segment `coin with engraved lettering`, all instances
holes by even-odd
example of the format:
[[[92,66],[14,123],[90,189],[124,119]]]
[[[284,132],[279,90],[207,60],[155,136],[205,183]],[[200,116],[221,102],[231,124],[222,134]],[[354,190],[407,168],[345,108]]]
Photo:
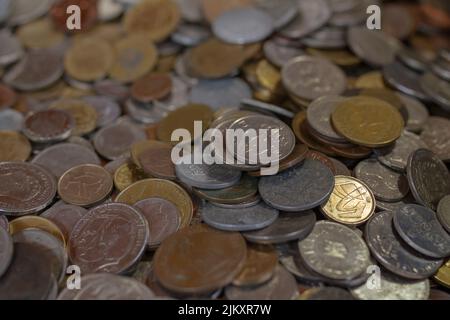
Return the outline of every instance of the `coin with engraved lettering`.
[[[58,226],[63,234],[65,239],[69,239],[71,234],[72,230],[76,224],[88,211],[84,208],[77,206],[66,204],[59,205],[55,204],[50,208],[43,212],[40,216],[45,218],[51,221]]]
[[[427,256],[438,259],[448,257],[450,254],[450,236],[444,229],[437,218],[435,212],[428,208],[419,205],[409,204],[395,212],[393,221],[396,230],[403,240],[410,246],[419,252]]]
[[[370,253],[364,241],[358,234],[348,227],[333,222],[323,221],[319,221],[315,226],[312,232],[303,240],[298,243],[300,253],[306,264],[310,268],[314,271],[326,277],[333,279],[352,279],[362,274],[366,269],[370,262]]]
[[[1,229],[0,227],[0,279],[9,267],[13,257],[13,241],[7,230],[7,229],[2,227]]]
[[[73,119],[70,114],[62,110],[43,110],[31,114],[25,118],[23,132],[31,141],[40,143],[61,141],[66,139],[71,135],[74,124]]]
[[[428,118],[423,128],[423,130],[420,136],[425,143],[428,149],[432,151],[442,160],[446,162],[450,162],[450,120],[442,117],[437,117],[433,116]]]
[[[419,80],[421,75],[417,72],[410,69],[399,62],[395,62],[388,65],[384,66],[383,71],[384,80],[392,87],[404,93],[415,97],[424,100],[428,100],[428,95],[424,91],[421,86]]]
[[[425,105],[417,99],[413,97],[404,94],[398,93],[398,95],[407,111],[408,117],[406,128],[406,130],[413,132],[421,132],[425,124],[429,117],[429,112]]]
[[[120,203],[108,203],[96,207],[92,209],[85,215],[81,218],[72,231],[68,245],[68,249],[70,260],[75,264],[79,266],[83,274],[105,272],[119,274],[127,271],[141,258],[147,244],[149,232],[147,222],[140,212],[128,205]]]
[[[446,195],[448,196],[443,197],[439,203],[437,209],[437,216],[442,225],[446,230],[449,234],[450,232],[450,195]]]

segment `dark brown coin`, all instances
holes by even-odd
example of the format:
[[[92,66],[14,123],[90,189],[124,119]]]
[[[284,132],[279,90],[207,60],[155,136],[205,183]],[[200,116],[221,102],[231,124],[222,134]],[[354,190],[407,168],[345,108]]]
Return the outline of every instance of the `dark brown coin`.
[[[31,114],[25,119],[23,132],[31,141],[40,143],[61,141],[67,139],[71,134],[74,124],[72,116],[68,113],[64,111],[54,109],[56,110],[44,110]]]
[[[1,84],[0,85],[0,110],[8,108],[13,106],[16,101],[16,94],[12,89],[5,85]]]
[[[62,204],[57,203],[49,209],[42,213],[41,216],[51,221],[57,225],[63,234],[65,239],[69,239],[71,233],[73,229],[77,223],[87,212],[87,210],[81,207],[72,205]]]
[[[114,273],[123,273],[129,270],[141,257],[145,249],[148,239],[148,224],[144,217],[135,209],[129,205],[118,203],[107,203],[94,208],[81,218],[72,231],[68,246],[69,257],[72,262],[80,267],[82,274],[103,272]]]
[[[111,175],[102,166],[88,164],[84,164],[70,169],[63,174],[59,180],[58,185],[58,193],[62,200],[63,200],[67,203],[79,206],[90,206],[100,202],[106,198],[111,193],[113,186],[113,181]]]
[[[420,137],[427,146],[432,151],[442,160],[447,162],[450,161],[450,120],[440,117],[429,117],[424,126]]]
[[[336,169],[334,165],[334,163],[329,157],[322,153],[317,151],[311,150],[309,150],[305,158],[307,159],[316,160],[320,162],[326,166],[336,175]]]
[[[148,198],[138,202],[134,205],[142,214],[147,221],[149,226],[148,248],[154,248],[158,246],[168,237],[174,233],[180,228],[181,214],[178,209],[173,203],[161,198]]]
[[[145,173],[151,176],[158,178],[164,179],[175,180],[176,178],[175,168],[171,156],[172,146],[168,144],[161,142],[154,141],[154,142],[146,148],[143,152],[139,154],[138,159],[140,165]]]
[[[433,152],[425,149],[419,149],[409,156],[407,168],[407,176],[410,188],[413,195],[417,202],[434,210],[436,210],[438,203],[442,198],[450,193],[450,175],[446,166]]]
[[[430,291],[429,300],[450,300],[450,294],[444,291],[436,289],[431,289]]]
[[[23,215],[37,212],[45,208],[52,202],[56,192],[56,183],[54,177],[46,170],[38,166],[29,163],[11,162],[0,163],[0,212],[9,215]]]
[[[448,196],[443,197],[439,203],[437,209],[437,216],[442,225],[446,231],[450,233],[450,195],[446,195]]]
[[[414,17],[408,7],[404,5],[400,4],[391,3],[383,6],[382,30],[398,39],[405,39],[413,33],[416,26],[416,22]]]
[[[168,96],[171,91],[172,87],[172,80],[170,74],[162,73],[151,73],[147,75],[142,77],[134,82],[131,88],[131,96],[136,100],[140,102],[147,103],[157,100],[163,99],[164,97]]]
[[[154,270],[157,280],[166,288],[180,294],[203,294],[212,292],[229,284],[240,271],[246,260],[246,242],[239,233],[217,231],[201,225],[183,229],[166,239],[158,249],[154,257]]]

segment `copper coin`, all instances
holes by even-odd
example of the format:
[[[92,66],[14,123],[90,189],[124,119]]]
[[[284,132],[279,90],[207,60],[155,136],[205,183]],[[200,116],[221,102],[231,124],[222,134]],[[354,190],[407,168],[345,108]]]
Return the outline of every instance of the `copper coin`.
[[[97,20],[97,16],[98,12],[97,7],[97,0],[58,0],[53,6],[50,11],[51,18],[56,26],[60,29],[65,32],[75,32],[71,29],[68,29],[67,25],[68,11],[67,11],[69,6],[74,5],[78,6],[81,12],[82,19],[80,20],[81,24],[80,27],[81,27],[80,31],[86,31],[93,27]]]
[[[61,110],[44,110],[31,114],[25,119],[23,132],[32,142],[53,142],[67,139],[71,135],[74,125],[74,121],[70,114]]]
[[[131,94],[134,99],[140,102],[147,103],[152,101],[161,99],[167,96],[171,92],[172,86],[172,80],[170,74],[164,73],[151,73],[147,75],[140,78],[134,82],[131,88]]]
[[[106,198],[111,193],[113,186],[113,181],[111,175],[101,166],[89,164],[84,164],[70,169],[63,174],[59,180],[58,185],[58,193],[62,200],[70,204],[81,206],[90,206],[100,202]]]
[[[16,101],[16,94],[12,89],[5,85],[1,84],[0,85],[0,110],[7,108],[12,107]]]
[[[122,273],[130,269],[141,257],[145,249],[148,239],[148,226],[147,222],[141,214],[134,208],[125,204],[115,203],[109,203],[101,205],[90,210],[77,224],[73,230],[68,244],[69,256],[73,264],[78,265],[81,269],[82,274],[103,272],[114,273]]]
[[[171,156],[172,146],[161,142],[153,141],[152,140],[152,144],[147,147],[138,157],[139,164],[141,165],[143,171],[148,174],[157,178],[175,180],[176,178],[175,168]]]
[[[158,246],[168,237],[177,231],[180,226],[181,214],[176,206],[171,202],[161,198],[149,198],[137,202],[134,206],[143,214],[144,218],[148,221],[150,234],[149,233],[148,248],[154,248]]]
[[[166,289],[182,294],[204,294],[212,292],[229,284],[240,271],[245,262],[247,250],[244,238],[238,233],[216,231],[204,226],[200,225],[181,230],[166,239],[158,249],[154,257],[154,271],[157,279]]]
[[[23,215],[37,212],[43,209],[49,205],[53,199],[56,193],[56,185],[54,177],[47,171],[39,166],[28,163],[10,162],[0,163],[0,181],[3,181],[0,185],[0,212],[10,215]]]
[[[72,231],[77,222],[87,213],[87,210],[81,207],[72,205],[62,204],[60,205],[56,204],[41,214],[40,216],[45,218],[51,221],[58,226],[63,234],[65,239],[69,239]]]
[[[7,161],[26,161],[29,157],[31,153],[31,145],[27,138],[23,135],[15,131],[0,131],[0,147],[1,153],[0,158],[0,162]]]

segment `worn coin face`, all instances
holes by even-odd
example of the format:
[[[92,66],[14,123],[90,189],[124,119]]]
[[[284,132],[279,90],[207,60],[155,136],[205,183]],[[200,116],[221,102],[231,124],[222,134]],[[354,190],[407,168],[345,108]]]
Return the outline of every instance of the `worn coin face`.
[[[31,153],[31,145],[27,138],[21,134],[17,132],[13,131],[0,131],[0,151],[1,149],[0,161],[4,162],[9,161],[26,161],[29,157]]]
[[[217,231],[200,225],[181,230],[166,239],[158,249],[154,257],[154,270],[157,280],[166,288],[172,291],[182,294],[203,294],[212,292],[231,283],[240,271],[246,260],[247,252],[245,241],[239,233],[233,233]],[[212,271],[211,266],[216,266]],[[204,252],[210,252],[206,256]]]
[[[129,205],[118,203],[109,203],[93,208],[84,216],[79,221],[74,228],[71,234],[68,245],[69,251],[69,256],[72,262],[78,265],[84,274],[100,272],[117,273],[117,274],[125,272],[137,262],[143,253],[147,244],[149,231],[147,222],[141,214],[135,209]]]
[[[299,247],[300,253],[306,264],[317,273],[332,279],[351,279],[356,277],[365,271],[369,263],[369,251],[363,239],[356,233],[348,227],[333,222],[319,221],[315,226],[313,230],[307,238],[299,242]]]
[[[304,162],[275,176],[262,177],[259,182],[258,190],[264,201],[271,206],[280,210],[292,212],[304,211],[318,206],[327,200],[333,190],[334,184],[334,176],[330,169],[318,161],[307,159]]]
[[[71,135],[74,124],[73,120],[70,114],[65,111],[59,110],[44,110],[31,114],[25,119],[23,132],[31,141],[40,143],[47,142],[54,142],[64,140],[68,138]]]
[[[72,205],[64,204],[59,205],[55,203],[55,205],[43,212],[40,216],[45,218],[51,221],[58,226],[63,234],[65,239],[69,239],[72,231],[77,222],[87,213],[87,210],[81,207]]]
[[[358,225],[367,221],[374,213],[376,206],[375,198],[371,190],[364,182],[352,177],[340,176],[336,176],[334,189],[327,202],[322,205],[320,209],[326,217],[337,222],[348,225]]]
[[[450,174],[444,163],[431,151],[424,149],[419,149],[410,155],[407,168],[407,176],[410,188],[413,195],[417,202],[434,210],[436,209],[439,202],[442,198],[450,193]]]
[[[435,258],[444,258],[450,255],[450,236],[443,228],[436,216],[435,212],[428,208],[418,205],[410,204],[403,207],[395,213],[393,221],[394,221],[395,228],[404,241],[414,249],[427,256]]]
[[[443,197],[439,203],[437,209],[437,216],[442,225],[446,230],[449,234],[450,232],[450,195],[446,195],[448,196]]]
[[[354,169],[355,177],[367,184],[374,195],[376,199],[380,199],[381,201],[394,202],[399,201],[405,197],[409,192],[408,180],[405,175],[396,172],[383,165],[377,159],[368,159],[360,162]]]
[[[10,265],[11,262],[13,257],[13,241],[6,228],[0,228],[0,258],[1,256],[0,263],[0,277],[4,274]]]
[[[446,162],[450,161],[450,122],[447,118],[437,117],[432,116],[434,117],[429,117],[424,126],[422,132],[420,136],[426,145],[428,149],[432,151],[442,160]]]

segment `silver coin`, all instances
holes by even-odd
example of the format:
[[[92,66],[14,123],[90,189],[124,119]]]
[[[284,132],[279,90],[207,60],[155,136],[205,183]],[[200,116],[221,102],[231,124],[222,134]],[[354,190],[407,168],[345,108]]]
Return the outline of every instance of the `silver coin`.
[[[416,201],[410,192],[406,197],[401,200],[397,202],[387,202],[379,200],[376,201],[376,206],[378,210],[382,211],[386,211],[395,212],[407,204],[411,204],[416,203]]]
[[[203,19],[203,15],[201,3],[201,0],[176,0],[176,2],[181,12],[183,19],[187,21],[192,23],[201,22]]]
[[[241,99],[241,104],[249,106],[266,111],[268,111],[275,114],[286,117],[291,119],[294,118],[295,114],[290,111],[272,104],[267,103],[256,100],[250,99],[243,99],[242,101]]]
[[[259,195],[256,195],[255,197],[251,199],[238,204],[228,204],[215,202],[209,201],[212,204],[217,207],[223,208],[226,209],[242,209],[252,207],[260,203],[261,201],[261,199]]]
[[[109,21],[113,20],[117,18],[123,13],[125,8],[123,4],[114,0],[99,0],[97,4],[97,15],[99,20],[102,21]]]
[[[93,84],[93,88],[98,95],[106,96],[111,98],[117,101],[122,101],[129,97],[129,91],[128,87],[121,83],[117,81],[108,79],[98,81]]]
[[[0,215],[0,228],[4,228],[2,229],[9,231],[9,224],[8,220],[5,215]]]
[[[428,62],[424,56],[419,52],[412,49],[413,48],[406,47],[402,47],[398,52],[397,56],[400,61],[407,66],[412,69],[418,72],[424,72],[428,67]]]
[[[359,179],[368,185],[377,200],[379,199],[383,201],[392,202],[400,201],[402,199],[409,193],[408,181],[405,175],[399,173],[383,165],[377,159],[368,159],[358,163],[354,170],[355,177]]]
[[[87,97],[83,97],[82,99],[95,109],[97,114],[97,127],[103,127],[111,124],[121,115],[121,110],[119,104],[111,98],[104,96],[89,96]]]
[[[428,100],[428,96],[421,87],[419,82],[420,74],[408,68],[399,62],[395,62],[388,65],[384,66],[383,71],[384,80],[391,86],[399,91],[423,100]]]
[[[370,262],[370,257],[369,250],[363,239],[351,229],[343,225],[327,221],[321,221],[316,223],[315,227],[308,237],[298,243],[300,253],[306,264],[314,271],[328,278],[335,279],[352,279],[357,277],[365,271]]]
[[[0,277],[5,273],[9,266],[12,260],[13,256],[13,241],[7,230],[3,228],[0,228]]]
[[[437,216],[442,225],[447,232],[450,233],[450,195],[446,195],[448,196],[443,197],[439,203],[437,209]]]
[[[0,0],[0,23],[2,23],[7,19],[10,14],[11,10],[11,5],[12,1],[10,0]]]
[[[281,45],[275,40],[272,39],[265,42],[263,46],[264,55],[271,63],[280,68],[281,68],[290,60],[298,56],[304,55],[305,53],[301,48],[293,46],[289,46]]]
[[[275,29],[279,29],[282,28],[292,21],[298,14],[297,9],[297,0],[255,0],[254,3],[257,7],[263,10],[269,14],[272,18],[274,22]]]
[[[40,1],[30,0],[13,0],[11,7],[11,13],[8,20],[8,24],[12,26],[22,25],[32,21],[47,13],[52,5],[54,0],[44,0]]]
[[[24,120],[24,116],[20,112],[10,109],[7,109],[0,111],[0,130],[17,131],[21,131],[23,128]]]
[[[200,209],[202,220],[207,224],[219,230],[232,231],[248,231],[262,229],[274,223],[278,216],[278,210],[269,207],[262,202],[252,207],[235,209],[229,209],[221,208],[209,203],[202,205]]]
[[[302,56],[291,60],[282,68],[282,82],[286,89],[291,93],[303,99],[310,100],[314,100],[325,95],[339,95],[345,91],[347,84],[346,74],[337,66],[325,59],[316,57]],[[310,79],[309,81],[305,81],[305,79]]]
[[[68,143],[60,143],[45,149],[33,158],[32,163],[39,165],[46,169],[58,178],[66,171],[71,168],[83,164],[95,164],[100,165],[101,161],[94,152],[87,148],[76,144]]]
[[[4,66],[8,65],[17,61],[21,58],[24,53],[22,46],[18,39],[12,34],[10,30],[6,29],[2,29],[0,32],[0,43],[3,43],[0,47],[0,66]]]
[[[442,79],[448,81],[450,81],[450,62],[446,60],[443,58],[438,58],[437,60],[432,63],[430,67],[433,72]]]
[[[212,24],[212,29],[215,36],[220,39],[226,42],[236,44],[246,44],[259,42],[271,35],[275,27],[274,22],[271,16],[263,10],[251,7],[245,7],[223,12]]]
[[[297,18],[279,32],[284,36],[290,38],[300,38],[308,35],[324,26],[328,22],[331,17],[332,13],[327,1],[325,0],[297,0],[298,10],[298,14]]]
[[[42,213],[40,216],[45,218],[51,221],[56,224],[64,235],[66,239],[69,239],[72,231],[78,221],[87,213],[87,209],[77,206],[63,203],[61,204],[56,204]]]
[[[137,102],[129,98],[125,103],[125,109],[128,115],[135,121],[139,123],[146,124],[152,124],[157,123],[164,118],[168,114],[169,110],[164,107],[159,107],[156,103],[150,104],[145,104]]]
[[[224,78],[226,79],[212,80],[202,80],[196,85],[192,87],[189,97],[189,102],[203,104],[209,106],[216,110],[223,107],[230,108],[238,108],[241,100],[251,98],[252,96],[252,91],[248,84],[239,78]]]
[[[196,46],[210,37],[210,31],[206,28],[200,25],[188,24],[181,24],[177,29],[171,36],[171,40],[176,43],[183,46],[188,47]]]
[[[258,188],[261,196],[264,201],[271,206],[280,210],[291,212],[305,211],[319,206],[327,201],[334,188],[334,176],[330,169],[320,162],[315,160],[307,159],[304,162],[297,166],[282,172],[275,176],[267,176],[260,179]]]
[[[187,61],[188,61],[189,49],[182,54],[177,57],[174,68],[176,73],[182,81],[183,81],[190,87],[195,86],[198,82],[199,80],[190,72]],[[233,73],[237,73],[237,69],[236,71]]]
[[[346,40],[346,33],[344,28],[334,27],[325,27],[313,33],[306,37],[301,40],[303,44],[309,47],[321,49],[336,49],[345,48],[347,43]]]
[[[418,100],[413,97],[399,93],[397,95],[400,99],[407,111],[408,117],[406,128],[406,130],[413,132],[421,132],[429,116],[428,110],[424,104]]]
[[[423,75],[420,79],[420,83],[421,87],[428,96],[436,103],[442,108],[447,111],[450,111],[450,83],[447,81],[441,79],[430,72]]]

